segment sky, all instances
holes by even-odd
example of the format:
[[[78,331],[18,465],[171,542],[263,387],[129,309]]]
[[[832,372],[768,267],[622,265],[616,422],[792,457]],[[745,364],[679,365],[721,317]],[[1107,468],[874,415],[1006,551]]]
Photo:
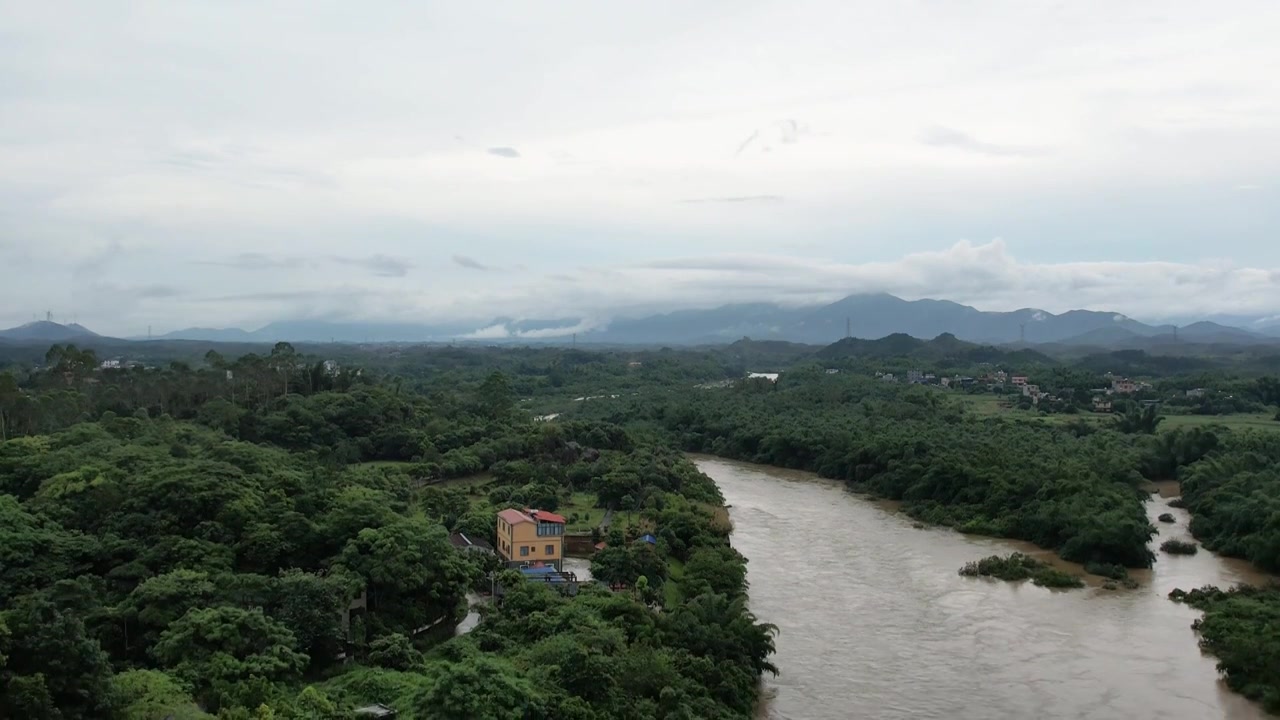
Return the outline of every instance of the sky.
[[[1180,1],[878,0],[644,2],[241,2],[0,2],[0,328],[52,314],[104,333],[134,335],[193,327],[257,327],[278,319],[434,322],[450,319],[582,317],[598,324],[615,315],[746,301],[816,304],[861,291],[949,299],[987,309],[1106,309],[1149,320],[1217,314],[1280,315],[1280,3],[1271,0]]]

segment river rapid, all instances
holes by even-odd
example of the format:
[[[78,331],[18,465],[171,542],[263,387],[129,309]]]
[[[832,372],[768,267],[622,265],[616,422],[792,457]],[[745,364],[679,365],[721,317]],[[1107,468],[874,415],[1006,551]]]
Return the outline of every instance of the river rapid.
[[[848,492],[841,484],[806,474],[696,455],[695,463],[721,487],[735,525],[731,544],[747,557],[751,608],[761,621],[777,625],[777,678],[766,676],[760,718],[788,720],[934,718],[986,720],[1051,718],[1201,720],[1216,718],[1257,719],[1267,717],[1259,707],[1230,692],[1218,677],[1213,657],[1201,655],[1191,624],[1200,613],[1166,599],[1171,589],[1265,581],[1245,563],[1223,559],[1202,550],[1195,557],[1160,554],[1153,571],[1133,573],[1142,586],[1135,590],[1104,590],[1095,582],[1085,589],[1054,590],[956,574],[963,563],[992,554],[1035,550],[1026,544],[964,535],[942,528],[921,528],[887,503],[873,502]],[[1188,537],[1186,511],[1168,508],[1169,498],[1155,495],[1147,509],[1159,532],[1152,547],[1171,537]],[[1172,512],[1178,523],[1168,525],[1154,521],[1161,512]]]

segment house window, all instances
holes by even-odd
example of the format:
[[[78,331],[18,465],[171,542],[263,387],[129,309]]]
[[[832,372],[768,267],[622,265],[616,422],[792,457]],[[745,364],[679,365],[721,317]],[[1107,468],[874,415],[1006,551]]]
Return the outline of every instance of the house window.
[[[545,547],[546,551],[546,555],[550,556],[555,554],[555,545],[546,545]]]
[[[528,556],[529,552],[529,546],[520,546],[520,554],[523,558],[523,556]]]

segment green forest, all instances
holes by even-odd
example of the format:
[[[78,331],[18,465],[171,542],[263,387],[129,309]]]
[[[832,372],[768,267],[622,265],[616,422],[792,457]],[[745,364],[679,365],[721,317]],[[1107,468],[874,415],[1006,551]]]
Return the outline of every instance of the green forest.
[[[733,550],[718,488],[681,453],[695,452],[819,473],[870,497],[898,500],[913,519],[976,534],[1027,540],[1116,581],[1157,561],[1145,505],[1151,480],[1179,480],[1193,535],[1207,549],[1280,573],[1280,432],[1234,426],[1219,411],[1268,409],[1280,400],[1264,359],[1232,364],[1204,357],[1173,363],[1131,353],[1110,359],[1147,379],[1148,395],[1187,399],[1187,388],[1219,388],[1209,405],[1133,400],[1108,416],[1082,410],[1092,397],[1071,390],[1105,383],[1097,356],[1063,365],[1043,355],[940,341],[848,343],[825,349],[745,341],[718,348],[640,350],[394,346],[382,349],[176,346],[149,347],[139,361],[104,368],[95,350],[65,346],[0,354],[0,533],[0,716],[32,718],[348,718],[361,705],[385,703],[406,718],[743,718],[754,712],[761,674],[772,672],[773,632],[747,609],[746,558]],[[501,569],[492,557],[456,550],[449,532],[493,540],[495,512],[508,507],[555,509],[602,547],[591,559],[595,579],[570,596]],[[1234,689],[1272,705],[1280,682],[1273,655],[1255,653],[1249,627],[1269,628],[1280,601],[1272,590],[1206,591],[1188,601],[1206,614],[1197,629]],[[979,377],[1024,371],[1064,401],[991,413],[985,399],[1006,404],[1002,388],[888,382],[876,375],[926,364],[941,373]],[[470,600],[502,586],[502,603],[481,602],[482,621],[472,632],[451,637]],[[1037,569],[1002,561],[986,569],[999,577],[1035,577]],[[739,378],[761,368],[781,372],[777,380]],[[1206,422],[1174,423],[1200,411]]]
[[[179,361],[166,368],[99,371],[87,351],[55,346],[44,371],[3,381],[6,440],[0,450],[0,716],[30,718],[347,718],[357,706],[382,702],[409,718],[729,718],[749,716],[773,646],[771,627],[758,622],[745,607],[745,559],[728,548],[728,527],[715,513],[720,493],[683,456],[604,423],[538,424],[516,409],[511,381],[490,368],[453,390],[407,390],[401,377],[332,369],[281,343],[268,355],[225,360],[213,352],[195,369]],[[503,573],[489,558],[459,552],[447,540],[450,529],[492,538],[494,508],[586,491],[601,505],[642,497],[637,514],[660,532],[661,542],[641,548],[618,536],[601,558],[601,572],[625,591],[587,584],[574,598]],[[447,631],[466,611],[468,592],[497,583],[509,589],[474,633],[450,640]],[[473,511],[465,491],[440,481],[488,471],[507,502]]]

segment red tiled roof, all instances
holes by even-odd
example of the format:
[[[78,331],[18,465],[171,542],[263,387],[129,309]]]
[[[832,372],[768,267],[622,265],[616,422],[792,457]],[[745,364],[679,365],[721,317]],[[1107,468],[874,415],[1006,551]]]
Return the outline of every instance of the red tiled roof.
[[[535,510],[530,513],[532,517],[541,522],[545,522],[563,524],[567,522],[565,517],[551,512],[539,510]]]
[[[511,525],[516,525],[525,522],[534,522],[531,518],[518,510],[512,509],[507,509],[497,513],[499,517]]]

